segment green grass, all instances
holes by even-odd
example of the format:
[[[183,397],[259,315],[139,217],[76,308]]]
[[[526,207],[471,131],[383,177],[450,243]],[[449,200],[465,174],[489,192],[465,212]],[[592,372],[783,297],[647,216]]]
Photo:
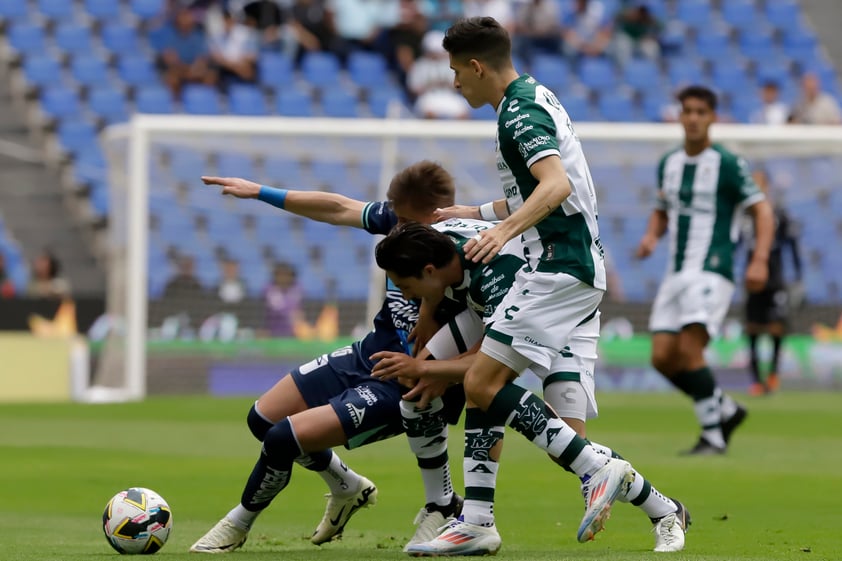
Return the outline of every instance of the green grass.
[[[504,543],[498,558],[509,560],[645,560],[664,557],[673,560],[827,560],[840,558],[839,529],[842,525],[842,411],[837,393],[787,394],[749,401],[750,419],[736,434],[728,457],[680,458],[675,452],[692,444],[697,433],[689,403],[677,395],[600,395],[601,417],[590,424],[591,438],[616,448],[665,493],[679,497],[688,506],[694,520],[684,553],[662,556],[650,552],[653,542],[647,517],[629,505],[616,504],[606,530],[590,544],[576,544],[575,533],[583,509],[576,479],[552,464],[520,436],[509,431],[498,483],[496,513]],[[177,397],[124,405],[1,405],[0,414],[0,559],[20,561],[114,559],[116,555],[101,536],[100,515],[111,495],[128,486],[147,486],[163,494],[174,511],[174,532],[158,558],[196,560],[186,549],[236,503],[258,450],[243,421],[251,400]],[[398,438],[351,452],[339,451],[352,468],[374,480],[380,489],[378,505],[355,516],[341,541],[317,547],[306,541],[322,514],[324,485],[316,475],[299,469],[288,487],[261,517],[244,549],[231,555],[233,560],[359,560],[404,559],[401,548],[413,531],[412,520],[423,500],[419,477],[404,439]],[[457,485],[461,489],[461,431],[453,431],[451,452]]]

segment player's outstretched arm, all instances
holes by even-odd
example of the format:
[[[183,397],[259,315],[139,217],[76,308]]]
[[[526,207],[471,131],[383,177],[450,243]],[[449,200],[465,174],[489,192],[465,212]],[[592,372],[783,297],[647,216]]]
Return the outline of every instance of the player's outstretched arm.
[[[638,246],[635,254],[638,259],[645,259],[652,253],[657,245],[659,239],[663,236],[667,229],[668,220],[666,212],[660,209],[655,209],[651,214],[648,222],[646,231]]]
[[[446,220],[452,218],[466,218],[492,221],[503,220],[509,216],[509,211],[506,199],[499,199],[478,206],[468,205],[455,205],[448,207],[436,209],[434,212],[434,217],[437,222]]]
[[[266,186],[241,178],[202,176],[202,181],[207,185],[222,186],[222,194],[245,199],[257,199],[297,215],[331,224],[362,228],[362,212],[366,203],[337,194],[314,191],[290,190]]]

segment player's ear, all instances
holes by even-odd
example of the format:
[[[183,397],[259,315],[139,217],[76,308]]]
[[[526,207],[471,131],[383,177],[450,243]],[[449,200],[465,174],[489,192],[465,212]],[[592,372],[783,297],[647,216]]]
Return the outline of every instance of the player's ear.
[[[484,67],[480,61],[473,58],[469,60],[469,64],[472,71],[477,77],[482,77],[484,73]]]

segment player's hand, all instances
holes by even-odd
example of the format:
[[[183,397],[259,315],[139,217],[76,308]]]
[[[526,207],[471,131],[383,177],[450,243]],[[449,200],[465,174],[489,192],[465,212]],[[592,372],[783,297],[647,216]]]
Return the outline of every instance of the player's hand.
[[[499,252],[509,239],[499,226],[482,231],[464,245],[465,257],[474,262],[481,262],[485,264],[489,263]]]
[[[231,195],[238,198],[257,198],[260,191],[260,184],[242,178],[224,177],[202,176],[201,179],[206,185],[212,185],[222,186],[222,195]]]
[[[418,356],[418,354],[427,344],[433,336],[439,330],[439,325],[431,318],[425,317],[422,313],[419,318],[415,326],[408,335],[408,341],[413,342],[412,357]]]
[[[385,380],[399,378],[418,379],[424,376],[423,367],[423,361],[419,360],[403,353],[388,351],[382,351],[372,355],[369,360],[376,361],[371,373],[373,377]]]
[[[433,216],[436,222],[443,221],[452,218],[463,218],[480,219],[479,209],[475,206],[461,205],[454,205],[448,207],[435,209]]]
[[[635,255],[637,259],[645,259],[651,255],[656,247],[658,242],[658,238],[647,233],[641,240],[636,250]]]
[[[410,400],[418,399],[414,406],[419,409],[423,409],[427,407],[434,398],[442,396],[451,384],[443,380],[429,380],[423,379],[418,381],[412,389],[403,395],[403,399]]]
[[[752,293],[761,291],[766,285],[768,278],[768,263],[764,261],[760,261],[752,260],[748,265],[745,274],[745,285],[747,290]]]

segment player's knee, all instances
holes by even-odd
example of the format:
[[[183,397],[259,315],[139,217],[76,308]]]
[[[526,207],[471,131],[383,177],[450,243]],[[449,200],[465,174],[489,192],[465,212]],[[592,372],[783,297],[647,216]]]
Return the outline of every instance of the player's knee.
[[[257,403],[254,403],[250,409],[247,416],[247,423],[250,430],[257,440],[261,442],[264,440],[266,434],[272,427],[274,423],[263,417],[257,409]]]
[[[680,370],[677,359],[672,352],[668,352],[662,349],[653,349],[651,360],[653,367],[662,374],[669,376]]]
[[[272,426],[266,433],[263,442],[263,451],[270,460],[276,463],[283,462],[291,462],[301,455],[302,451],[298,443],[291,423],[289,418],[285,418]]]

